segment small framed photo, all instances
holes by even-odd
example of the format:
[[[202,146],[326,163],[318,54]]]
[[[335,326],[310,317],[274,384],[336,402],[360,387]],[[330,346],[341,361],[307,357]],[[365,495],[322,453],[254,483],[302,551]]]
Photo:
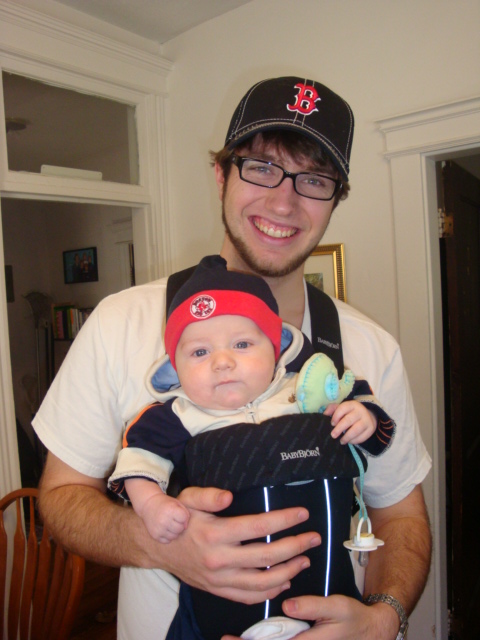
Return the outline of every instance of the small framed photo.
[[[344,259],[344,244],[338,244],[318,245],[310,255],[305,264],[305,279],[312,284],[324,292],[345,302],[346,302],[345,268]]]
[[[77,249],[63,252],[64,276],[65,283],[68,284],[98,281],[98,275],[97,252],[96,247]]]

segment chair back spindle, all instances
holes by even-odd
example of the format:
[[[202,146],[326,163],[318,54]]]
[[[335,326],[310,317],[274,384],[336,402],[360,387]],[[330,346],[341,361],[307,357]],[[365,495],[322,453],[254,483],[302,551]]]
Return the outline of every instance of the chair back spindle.
[[[83,558],[68,552],[52,539],[47,529],[39,520],[36,508],[38,489],[20,489],[9,494],[0,500],[0,639],[4,640],[4,613],[7,594],[7,567],[8,547],[13,545],[12,573],[8,592],[7,633],[5,640],[55,640],[68,640],[79,604],[83,589],[85,562]],[[15,511],[16,522],[13,540],[9,540],[4,523],[4,513],[9,507]]]

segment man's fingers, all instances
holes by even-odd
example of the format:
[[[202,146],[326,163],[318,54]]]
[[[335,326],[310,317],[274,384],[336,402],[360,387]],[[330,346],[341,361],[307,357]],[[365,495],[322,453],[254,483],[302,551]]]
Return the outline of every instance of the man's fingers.
[[[290,588],[290,581],[299,573],[310,566],[309,558],[301,556],[267,570],[254,569],[243,571],[232,580],[227,580],[228,584],[233,584],[236,586],[226,587],[221,587],[218,593],[223,597],[250,605],[270,599],[274,598],[284,591]],[[215,593],[215,589],[211,590]]]
[[[277,532],[286,530],[308,519],[310,513],[304,508],[293,507],[288,509],[272,511],[268,513],[223,518],[215,519],[215,526],[221,534],[222,543],[226,544],[264,538]],[[221,511],[229,506],[233,498],[231,492],[214,488],[189,487],[181,492],[178,498],[187,508],[212,513]],[[228,537],[225,537],[225,532],[228,532]]]
[[[226,560],[231,567],[240,568],[272,568],[280,564],[296,558],[310,549],[321,545],[321,538],[319,534],[315,532],[308,532],[292,536],[286,537],[271,543],[259,542],[255,542],[237,547],[236,551],[235,558],[230,557]]]
[[[260,539],[281,531],[284,531],[305,521],[308,520],[309,514],[305,508],[292,507],[287,509],[277,510],[266,513],[251,515],[238,516],[230,518],[221,518],[216,521],[216,525],[219,529],[222,541],[228,543]],[[224,530],[228,531],[227,538]]]
[[[304,620],[315,620],[317,624],[326,624],[333,621],[337,624],[341,622],[345,623],[366,611],[364,604],[352,598],[341,595],[327,596],[329,597],[311,596],[301,596],[285,600],[281,605],[285,614],[293,618]]]
[[[294,598],[285,600],[282,604],[282,608],[285,614],[293,618],[308,620],[318,620],[322,619],[322,607],[324,599],[322,597],[314,596],[301,596],[303,597]]]

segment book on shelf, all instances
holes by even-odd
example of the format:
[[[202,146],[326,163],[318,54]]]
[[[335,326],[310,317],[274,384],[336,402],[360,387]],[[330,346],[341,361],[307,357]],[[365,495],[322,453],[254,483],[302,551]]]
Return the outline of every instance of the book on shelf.
[[[76,336],[90,314],[94,308],[78,308],[72,304],[62,304],[60,305],[52,305],[52,326],[54,339],[59,340],[73,340]]]

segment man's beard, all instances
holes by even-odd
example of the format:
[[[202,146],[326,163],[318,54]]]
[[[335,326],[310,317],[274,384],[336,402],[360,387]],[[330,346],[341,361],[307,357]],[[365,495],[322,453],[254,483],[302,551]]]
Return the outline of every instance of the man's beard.
[[[244,240],[234,235],[227,222],[224,205],[222,203],[222,221],[224,225],[227,236],[241,259],[253,272],[261,276],[274,278],[286,276],[297,270],[306,261],[310,254],[317,245],[317,242],[300,254],[292,257],[286,264],[280,267],[268,262],[262,262],[260,258],[247,246]]]

